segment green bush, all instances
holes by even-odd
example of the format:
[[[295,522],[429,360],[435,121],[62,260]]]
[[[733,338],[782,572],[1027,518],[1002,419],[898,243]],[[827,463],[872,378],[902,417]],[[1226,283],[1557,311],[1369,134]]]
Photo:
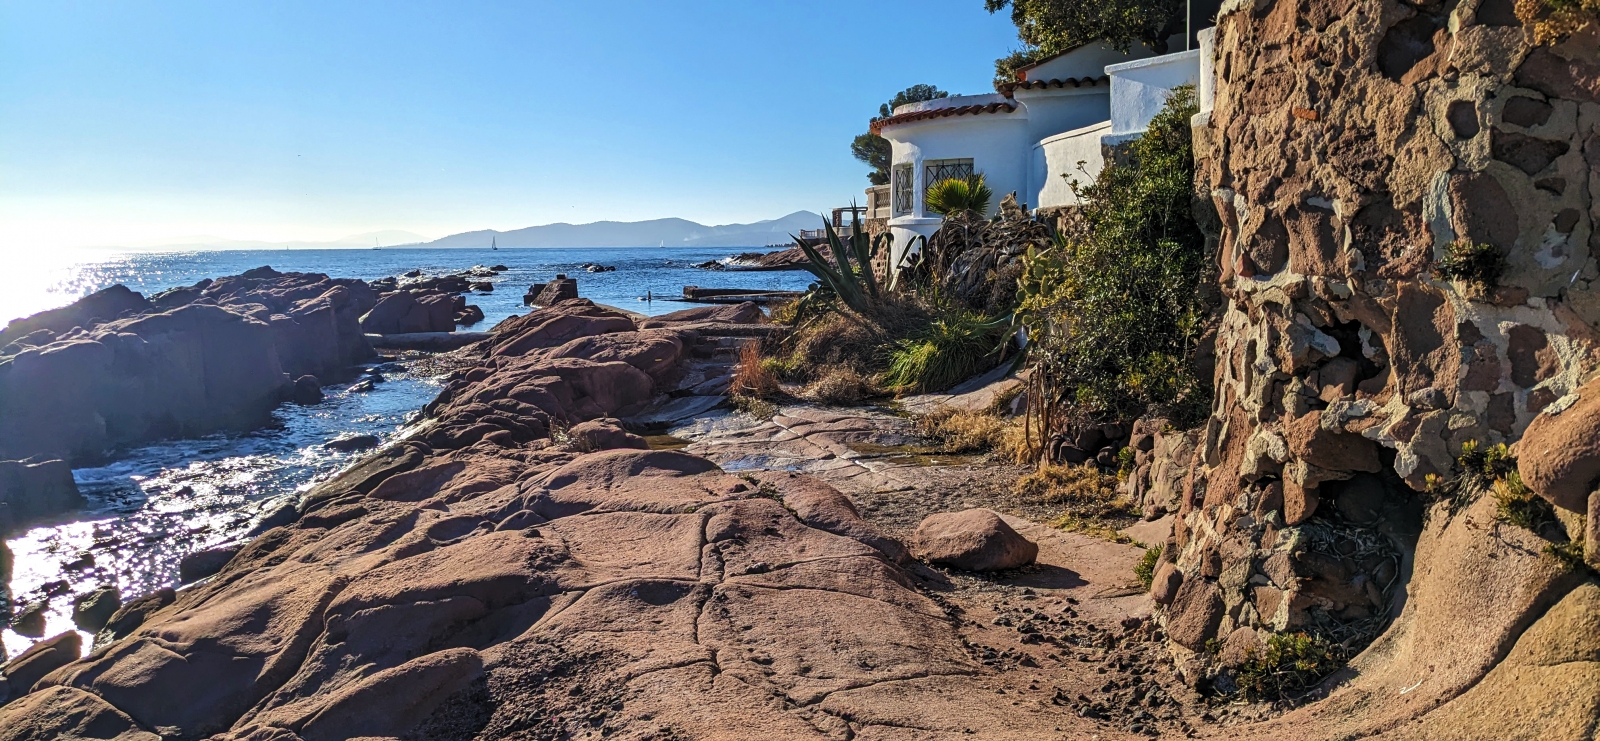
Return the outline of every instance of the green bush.
[[[897,390],[921,392],[942,390],[974,376],[993,366],[997,362],[1000,333],[999,325],[970,312],[952,310],[941,313],[923,330],[906,339],[897,341],[891,351],[884,384]]]
[[[1146,549],[1139,563],[1135,566],[1134,575],[1142,586],[1147,591],[1152,588],[1155,568],[1159,564],[1163,549],[1163,545]]]
[[[1446,255],[1436,263],[1435,274],[1441,279],[1459,281],[1472,285],[1482,290],[1492,290],[1498,286],[1500,278],[1506,267],[1505,258],[1497,248],[1491,245],[1462,240],[1446,246]]]
[[[926,195],[926,206],[929,211],[946,217],[958,214],[970,214],[980,218],[987,216],[994,192],[986,183],[985,177],[981,173],[962,178],[951,178],[939,181],[928,187]]]
[[[1348,659],[1340,645],[1321,637],[1302,633],[1270,635],[1262,652],[1252,652],[1248,660],[1238,668],[1236,679],[1240,693],[1252,701],[1289,699],[1313,687],[1324,678],[1345,665]]]
[[[1019,285],[1018,325],[1026,328],[1030,345],[1029,358],[1039,379],[1040,410],[1060,409],[1069,417],[1126,420],[1154,411],[1185,427],[1199,422],[1207,414],[1210,402],[1209,380],[1197,376],[1193,361],[1210,305],[1206,284],[1213,279],[1204,236],[1194,214],[1194,169],[1189,120],[1198,109],[1192,86],[1178,88],[1141,138],[1131,143],[1124,163],[1108,163],[1095,184],[1075,188],[1084,204],[1077,219],[1049,249],[1028,251]],[[1039,429],[1055,429],[1057,421],[1047,411]]]

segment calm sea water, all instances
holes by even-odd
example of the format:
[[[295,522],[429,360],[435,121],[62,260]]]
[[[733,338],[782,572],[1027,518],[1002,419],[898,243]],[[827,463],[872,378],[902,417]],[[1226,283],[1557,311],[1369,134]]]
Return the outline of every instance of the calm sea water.
[[[284,406],[275,413],[275,425],[255,432],[170,441],[121,451],[109,465],[73,472],[90,508],[68,521],[34,528],[7,542],[16,558],[11,590],[14,604],[47,601],[47,637],[70,629],[71,598],[101,585],[117,585],[127,599],[176,583],[178,562],[188,553],[240,540],[261,516],[348,464],[352,456],[322,449],[325,442],[350,433],[374,434],[388,441],[402,431],[420,407],[437,394],[439,382],[425,362],[377,363],[385,380],[368,393],[329,387],[327,402],[313,407]],[[0,323],[65,304],[118,282],[147,294],[265,265],[281,270],[373,279],[420,269],[431,275],[477,266],[503,264],[509,269],[493,279],[496,291],[468,297],[485,311],[486,320],[472,329],[485,330],[506,317],[527,312],[520,299],[528,287],[563,273],[578,279],[580,296],[646,314],[659,314],[694,306],[676,301],[642,301],[644,295],[679,297],[684,285],[802,290],[811,280],[805,272],[720,273],[693,268],[693,264],[724,258],[741,249],[617,248],[477,250],[423,249],[246,251],[159,253],[57,252],[9,259],[0,276]],[[6,653],[15,656],[33,641],[8,630],[0,633]],[[617,267],[614,272],[586,273],[585,262]]]

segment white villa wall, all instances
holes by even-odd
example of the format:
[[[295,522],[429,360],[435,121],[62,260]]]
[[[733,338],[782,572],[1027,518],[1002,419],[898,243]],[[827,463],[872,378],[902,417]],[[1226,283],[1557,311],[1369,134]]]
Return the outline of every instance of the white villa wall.
[[[1111,99],[1109,86],[1102,84],[1096,87],[1037,89],[1032,90],[1018,89],[1014,91],[1015,98],[1021,106],[1025,107],[1028,120],[1030,142],[1036,143],[1043,139],[1100,122],[1108,119]]]
[[[1105,70],[1111,77],[1110,136],[1114,138],[1127,137],[1144,132],[1153,118],[1164,107],[1172,89],[1184,84],[1199,83],[1201,50],[1191,51],[1109,66]]]
[[[1030,181],[1033,187],[1031,202],[1042,208],[1075,205],[1079,202],[1068,182],[1069,178],[1078,180],[1081,186],[1093,182],[1104,167],[1102,137],[1110,132],[1110,121],[1102,121],[1092,125],[1044,139],[1033,147]]]
[[[1034,67],[1019,72],[1023,80],[1040,81],[1087,77],[1096,79],[1106,75],[1106,66],[1152,57],[1155,53],[1143,45],[1135,45],[1125,54],[1104,43],[1098,43],[1081,47],[1065,54],[1041,63]]]
[[[987,105],[995,103],[1007,103],[1011,100],[1002,95],[997,93],[980,95],[955,95],[935,99],[904,104],[893,109],[892,115],[899,115],[907,113],[977,105]]]
[[[880,134],[892,143],[891,168],[906,163],[912,163],[914,197],[910,215],[893,215],[888,223],[895,245],[892,258],[897,266],[914,235],[931,236],[942,221],[938,215],[925,212],[922,196],[925,188],[923,163],[928,160],[972,158],[975,172],[982,173],[995,195],[995,207],[1002,196],[1015,191],[1021,200],[1029,193],[1028,172],[1030,145],[1027,120],[1022,108],[1014,112],[973,114],[905,123],[885,128]]]

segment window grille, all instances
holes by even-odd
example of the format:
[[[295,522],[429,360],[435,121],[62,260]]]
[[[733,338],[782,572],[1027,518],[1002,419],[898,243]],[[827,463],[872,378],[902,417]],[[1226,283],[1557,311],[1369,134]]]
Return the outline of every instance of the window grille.
[[[912,165],[908,164],[894,166],[892,173],[893,205],[893,213],[898,216],[912,213],[914,187],[913,180],[914,171]]]
[[[923,192],[925,206],[928,188],[942,181],[950,179],[963,179],[971,177],[974,173],[973,159],[959,159],[924,160],[924,169]]]

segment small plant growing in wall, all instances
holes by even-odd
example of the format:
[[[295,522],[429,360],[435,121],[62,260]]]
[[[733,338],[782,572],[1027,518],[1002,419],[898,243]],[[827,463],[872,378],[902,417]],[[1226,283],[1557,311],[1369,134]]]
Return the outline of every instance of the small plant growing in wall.
[[[1134,575],[1145,590],[1149,590],[1153,584],[1154,573],[1162,555],[1163,547],[1159,545],[1155,547],[1146,549],[1140,561],[1134,568]]]
[[[1491,245],[1462,240],[1445,247],[1445,256],[1436,263],[1434,274],[1441,279],[1463,282],[1484,292],[1498,287],[1500,278],[1506,267],[1506,261],[1499,249]]]
[[[1515,6],[1515,14],[1533,33],[1535,43],[1546,45],[1557,44],[1587,28],[1600,24],[1600,0],[1518,0]]]

